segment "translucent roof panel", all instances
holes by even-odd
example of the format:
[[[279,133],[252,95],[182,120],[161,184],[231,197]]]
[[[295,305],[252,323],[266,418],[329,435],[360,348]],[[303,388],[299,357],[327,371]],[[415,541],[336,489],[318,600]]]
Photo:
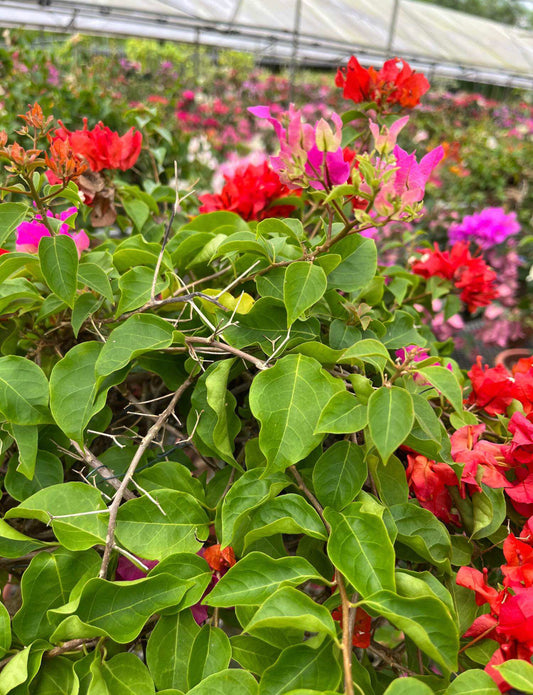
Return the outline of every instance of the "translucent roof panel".
[[[0,0],[0,21],[3,26],[20,26],[70,32],[147,37],[233,48],[253,52],[264,60],[286,64],[294,61],[301,65],[323,66],[341,64],[354,53],[363,64],[382,61],[384,57],[397,55],[406,58],[415,68],[429,70],[434,74],[469,80],[533,89],[533,32],[512,27],[481,18],[413,0],[87,0],[76,2],[61,0]]]

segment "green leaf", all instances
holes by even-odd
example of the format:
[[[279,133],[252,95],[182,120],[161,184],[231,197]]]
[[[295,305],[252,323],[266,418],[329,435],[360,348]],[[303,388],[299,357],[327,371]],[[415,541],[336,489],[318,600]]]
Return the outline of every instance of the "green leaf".
[[[380,387],[370,397],[368,403],[368,412],[369,430],[372,440],[385,464],[400,444],[404,441],[411,431],[414,419],[414,409],[411,396],[407,391],[399,387]]]
[[[482,491],[473,493],[472,495],[474,523],[472,537],[478,539],[490,536],[498,530],[506,517],[506,504],[503,488],[492,488],[482,483]]]
[[[29,480],[33,479],[36,463],[38,448],[38,427],[30,425],[6,425],[6,428],[16,442],[18,450],[19,460],[17,470]]]
[[[245,472],[231,487],[224,499],[221,506],[217,512],[217,516],[220,515],[221,531],[220,538],[222,546],[229,545],[232,541],[238,524],[243,517],[267,500],[273,497],[289,484],[288,479],[282,474],[276,473],[264,478],[264,469],[257,468]]]
[[[254,636],[242,634],[230,637],[232,649],[232,658],[246,670],[260,676],[280,655],[281,650]]]
[[[287,313],[283,302],[268,296],[257,300],[251,310],[246,314],[240,316],[238,325],[231,325],[224,329],[224,337],[229,344],[240,349],[256,344],[267,354],[271,354],[279,342],[287,340]],[[297,320],[291,327],[290,338],[286,344],[286,350],[290,349],[300,342],[315,340],[319,334],[319,324],[317,319],[313,317],[304,321]],[[228,321],[225,313],[219,320]]]
[[[416,598],[406,598],[398,596],[390,591],[379,591],[361,602],[368,610],[384,617],[396,627],[410,637],[416,645],[432,659],[447,671],[455,671],[457,667],[457,657],[459,642],[457,626],[445,605],[439,599],[427,596]]]
[[[97,575],[101,561],[99,555],[93,550],[76,553],[60,548],[53,553],[39,553],[31,561],[21,580],[22,606],[13,618],[13,629],[23,644],[28,645],[38,638],[48,638],[53,631],[53,625],[48,621],[47,612],[70,601],[70,594],[78,582]]]
[[[146,662],[158,689],[175,688],[185,691],[189,689],[187,674],[187,670],[194,641],[200,630],[189,609],[179,613],[160,617],[148,640],[146,650]]]
[[[397,594],[407,598],[416,598],[420,596],[426,596],[435,597],[442,601],[447,608],[449,613],[457,622],[457,618],[453,599],[450,593],[442,583],[432,574],[428,571],[417,572],[412,570],[402,569],[397,569],[396,574]]]
[[[106,512],[107,508],[101,497],[101,493],[93,487],[81,482],[67,482],[45,488],[25,500],[19,506],[9,509],[5,515],[5,519],[18,518],[36,519],[48,525],[52,517],[52,528],[59,542],[70,550],[85,550],[97,544],[105,543],[107,528],[107,514],[96,514],[84,515],[84,512],[93,512],[99,510]],[[65,515],[73,515],[66,518],[53,518]]]
[[[486,672],[479,669],[472,669],[458,675],[445,692],[445,695],[497,695],[501,692],[493,679]],[[531,687],[529,691],[524,689],[521,684],[513,684],[520,688],[526,692],[533,693],[533,678],[529,682]],[[516,662],[527,666],[531,666],[524,661]],[[507,662],[502,666],[506,666],[511,662]],[[501,667],[495,667],[498,671]],[[533,672],[533,667],[530,667],[532,672]]]
[[[413,677],[406,677],[404,678],[399,678],[393,681],[385,691],[384,695],[433,695],[433,691],[425,684]]]
[[[533,693],[533,665],[523,660],[512,659],[494,667],[501,675],[513,688],[517,688],[528,694]]]
[[[172,460],[167,460],[149,466],[135,475],[135,480],[146,490],[150,491],[158,489],[167,488],[192,495],[198,501],[203,502],[205,498],[205,491],[199,479],[193,476],[190,470],[184,465]]]
[[[486,666],[492,657],[495,651],[499,648],[499,644],[495,640],[489,639],[482,639],[481,641],[466,649],[465,653],[468,657],[470,659],[476,663]]]
[[[247,531],[244,542],[245,549],[252,543],[259,539],[279,533],[290,534],[303,534],[326,541],[326,531],[323,523],[314,508],[299,495],[295,494],[284,494],[264,503],[251,515],[246,527]]]
[[[148,205],[140,199],[122,199],[122,203],[127,214],[133,222],[138,232],[141,231],[149,216],[150,212]]]
[[[37,640],[29,646],[16,653],[4,667],[0,673],[0,695],[6,695],[19,685],[25,683],[29,684],[35,676],[40,666],[44,651],[49,648],[49,644],[42,640]],[[28,690],[21,690],[23,695]]]
[[[47,409],[48,403],[48,380],[38,365],[23,357],[9,355],[0,358],[0,415],[11,424],[20,425],[35,425],[50,422],[50,416]]]
[[[42,237],[39,243],[39,256],[42,272],[49,288],[53,292],[69,306],[73,308],[77,287],[78,266],[79,262],[77,248],[73,239],[65,234],[60,234],[53,237]]]
[[[345,391],[334,394],[324,408],[320,416],[315,432],[316,434],[325,433],[337,434],[354,433],[360,431],[366,426],[368,414],[366,406],[361,404],[354,395]]]
[[[92,293],[88,292],[77,296],[72,313],[71,319],[71,323],[74,335],[77,339],[80,330],[85,320],[99,308],[102,302],[101,298],[95,297]]]
[[[219,628],[208,625],[204,625],[196,636],[191,650],[188,667],[188,682],[189,688],[192,688],[211,675],[227,669],[231,659],[231,647],[229,639],[223,631]]]
[[[444,367],[435,365],[422,368],[416,371],[422,376],[444,396],[458,413],[462,413],[463,409],[463,400],[462,391],[458,381],[453,372]]]
[[[290,586],[286,586],[279,589],[268,598],[261,606],[243,630],[252,634],[254,630],[264,628],[273,628],[284,629],[296,626],[308,632],[327,633],[335,640],[337,631],[329,610],[316,602],[306,594]]]
[[[236,605],[258,605],[264,602],[277,588],[285,586],[297,586],[312,579],[318,580],[319,583],[326,583],[309,562],[303,558],[292,556],[275,559],[259,552],[251,552],[237,562],[220,580],[204,600],[208,606],[229,607]]]
[[[104,406],[106,392],[97,399],[97,386],[95,376],[95,365],[102,349],[102,344],[95,341],[89,341],[74,346],[63,358],[56,363],[50,375],[50,409],[57,424],[66,435],[79,443],[83,443],[83,433],[93,415]]]
[[[341,680],[341,669],[337,657],[338,650],[329,640],[325,640],[316,650],[305,644],[301,644],[289,647],[285,649],[275,663],[262,674],[259,690],[259,695],[279,695],[298,688],[314,688],[320,691],[327,690],[336,690]]]
[[[85,625],[93,629],[95,635],[105,633],[113,640],[121,644],[127,644],[136,638],[151,615],[169,607],[176,607],[187,590],[189,583],[166,573],[133,581],[123,582],[112,582],[98,578],[90,579],[83,588],[76,614]]]
[[[261,423],[259,438],[260,447],[267,459],[269,470],[282,470],[306,457],[322,441],[322,436],[314,434],[321,413],[328,400],[337,392],[345,389],[342,382],[328,374],[315,359],[301,355],[287,355],[278,361],[275,366],[258,374],[252,383],[250,390],[250,406],[253,414]]]
[[[218,361],[210,365],[197,382],[191,397],[191,406],[187,423],[188,432],[194,433],[194,441],[202,454],[218,458],[240,469],[233,455],[234,441],[241,427],[241,421],[235,413],[236,401],[235,397],[229,392],[227,387],[231,369],[234,363],[234,359]]]
[[[121,294],[115,316],[118,317],[124,313],[138,309],[151,300],[154,269],[150,267],[139,266],[132,268],[119,278],[118,284]],[[168,288],[169,281],[159,278],[156,283],[155,292],[156,295]]]
[[[320,504],[340,510],[353,500],[363,486],[368,474],[362,448],[348,441],[344,440],[335,443],[324,452],[315,465],[313,472],[313,487]]]
[[[17,471],[18,461],[18,456],[14,455],[9,461],[6,477],[4,482],[6,490],[15,500],[22,501],[42,489],[62,482],[64,473],[62,464],[58,457],[44,450],[37,451],[36,463],[33,477],[30,481],[25,475]]]
[[[67,658],[61,656],[45,660],[37,675],[32,683],[31,691],[33,695],[72,695],[78,692],[79,681],[74,671],[74,663]]]
[[[46,543],[34,539],[24,535],[9,525],[4,520],[0,519],[0,556],[6,558],[17,558],[38,549],[46,546]]]
[[[363,363],[369,363],[378,369],[378,371],[382,371],[385,365],[390,359],[388,351],[383,344],[376,340],[372,339],[366,339],[358,341],[350,347],[346,348],[343,355],[337,362],[342,363],[354,364],[358,362]]]
[[[97,377],[103,377],[121,369],[136,357],[148,352],[167,348],[172,344],[173,336],[173,328],[171,324],[152,314],[136,314],[125,321],[112,331],[103,347],[95,365],[95,373]]]
[[[0,603],[0,658],[3,658],[10,647],[11,643],[11,624],[9,612],[3,603]]]
[[[30,209],[28,206],[22,203],[1,202],[0,205],[0,246],[2,246],[16,227],[23,221],[27,213]]]
[[[154,576],[158,574],[165,573],[178,577],[183,580],[189,581],[189,587],[179,605],[183,608],[192,606],[201,600],[206,589],[212,578],[212,570],[204,559],[195,553],[179,553],[169,556],[157,564],[154,568],[151,569],[148,576]]]
[[[348,292],[360,290],[372,280],[376,273],[377,267],[377,252],[375,242],[371,239],[356,235],[352,235],[336,243],[332,248],[333,252],[342,256],[344,260],[328,275],[328,286]]]
[[[86,262],[80,264],[78,268],[78,280],[86,286],[102,295],[106,299],[111,302],[113,302],[114,298],[110,282],[105,270],[95,263]]]
[[[410,503],[390,506],[390,511],[394,519],[398,532],[397,540],[415,551],[418,555],[436,566],[446,566],[450,571],[451,545],[450,536],[445,526],[429,511]]]
[[[308,262],[303,261],[293,263],[289,265],[286,271],[283,288],[284,302],[287,309],[287,325],[289,326],[303,314],[308,309],[321,299],[325,292],[327,287],[327,278],[325,273],[321,267]]]
[[[234,669],[230,669],[211,675],[192,689],[188,691],[188,695],[257,695],[258,691],[258,687],[257,683],[251,674],[245,671]]]
[[[426,344],[426,340],[418,333],[414,327],[415,320],[411,315],[403,311],[397,311],[394,315],[392,322],[385,324],[387,331],[383,339],[383,344],[389,349],[405,348],[405,346],[414,344],[422,346]]]
[[[362,508],[362,503],[353,503],[341,513],[327,507],[323,514],[331,527],[331,533],[328,543],[328,556],[355,589],[364,597],[383,589],[395,590],[395,579],[394,572],[395,560],[394,549],[381,515]]]
[[[156,506],[153,501],[146,496],[131,500],[120,506],[117,516],[116,536],[120,544],[133,553],[149,560],[160,560],[175,553],[188,552],[195,553],[201,548],[202,542],[197,539],[207,537],[209,520],[199,503],[189,494],[167,489],[152,491],[151,495],[158,503],[160,507]]]
[[[91,667],[92,678],[87,695],[141,695],[155,695],[155,689],[154,684],[147,668],[135,654],[129,653],[120,653],[105,662],[95,659]]]

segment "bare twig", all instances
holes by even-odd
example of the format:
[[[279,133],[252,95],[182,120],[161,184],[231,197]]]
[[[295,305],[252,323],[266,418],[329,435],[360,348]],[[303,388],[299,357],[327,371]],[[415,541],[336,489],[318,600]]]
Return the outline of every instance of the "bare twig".
[[[175,200],[167,226],[161,244],[161,248],[154,272],[151,291],[151,300],[154,301],[155,297],[157,280],[162,262],[166,245],[167,245],[174,219],[180,208],[180,200],[178,186],[178,173],[177,162],[174,160],[175,184]]]
[[[239,349],[227,344],[208,338],[191,336],[186,338],[186,343],[189,344],[205,345],[216,349],[222,352],[233,354],[253,364],[260,370],[265,369],[265,363],[261,360]]]
[[[144,453],[174,409],[181,396],[193,382],[194,377],[189,376],[174,394],[169,404],[150,428],[147,433],[143,438],[126,472],[109,508],[109,515],[110,513],[106,538],[106,542],[99,575],[103,579],[106,575],[112,551],[115,541],[115,532],[118,510],[129,484]]]

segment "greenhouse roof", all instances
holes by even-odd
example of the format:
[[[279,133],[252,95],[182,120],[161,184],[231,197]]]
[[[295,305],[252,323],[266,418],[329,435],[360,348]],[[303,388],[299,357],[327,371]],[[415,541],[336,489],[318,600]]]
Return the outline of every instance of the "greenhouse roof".
[[[363,64],[382,61],[384,57],[398,55],[429,74],[516,87],[533,89],[533,32],[414,0],[215,0],[90,0],[70,2],[63,0],[0,0],[0,21],[3,27],[20,26],[58,31],[155,38],[251,51],[264,61],[288,65],[324,66],[341,64],[354,53]]]

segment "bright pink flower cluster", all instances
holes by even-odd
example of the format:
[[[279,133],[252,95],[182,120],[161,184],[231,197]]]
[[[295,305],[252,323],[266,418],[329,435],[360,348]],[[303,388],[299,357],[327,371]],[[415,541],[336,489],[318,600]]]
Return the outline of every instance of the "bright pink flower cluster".
[[[34,220],[22,222],[17,228],[16,246],[16,250],[20,252],[33,253],[37,253],[40,240],[46,236],[51,236],[50,231],[42,221],[41,215],[36,214]],[[78,251],[78,255],[89,247],[89,239],[85,231],[73,232],[66,222],[59,227],[59,234],[64,234],[71,237],[74,241]],[[71,207],[56,215],[50,211],[46,212],[48,217],[57,219],[63,221],[77,213],[77,208]]]
[[[346,183],[350,175],[350,164],[345,161],[341,145],[342,133],[342,120],[336,113],[332,113],[331,118],[335,127],[334,132],[325,120],[321,119],[313,126],[302,121],[302,114],[291,104],[288,113],[283,116],[286,126],[271,115],[270,107],[264,106],[252,107],[248,109],[256,117],[268,120],[273,125],[280,144],[280,151],[277,157],[271,157],[272,168],[277,172],[282,182],[293,187],[302,187],[309,186],[319,190]]]

